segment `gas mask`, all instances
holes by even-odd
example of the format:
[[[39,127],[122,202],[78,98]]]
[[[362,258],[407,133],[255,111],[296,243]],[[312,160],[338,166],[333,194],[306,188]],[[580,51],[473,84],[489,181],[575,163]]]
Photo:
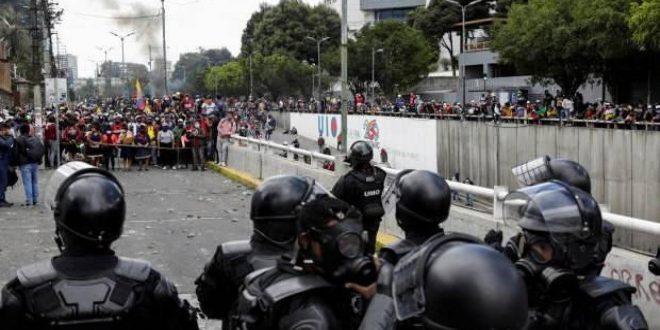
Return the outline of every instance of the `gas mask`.
[[[328,275],[329,279],[337,283],[356,283],[362,285],[368,285],[374,283],[377,278],[376,268],[372,258],[365,253],[366,232],[363,230],[359,213],[352,208],[346,213],[333,211],[336,221],[329,221],[335,224],[324,228],[313,227],[308,230],[313,240],[321,245],[321,255],[320,260],[310,260],[305,262],[318,262],[318,266]]]
[[[521,240],[524,245],[522,258],[515,263],[515,267],[518,269],[526,283],[539,290],[544,300],[550,301],[556,303],[561,303],[570,300],[577,287],[578,276],[573,271],[564,265],[564,261],[567,251],[544,235],[529,232],[525,232]]]

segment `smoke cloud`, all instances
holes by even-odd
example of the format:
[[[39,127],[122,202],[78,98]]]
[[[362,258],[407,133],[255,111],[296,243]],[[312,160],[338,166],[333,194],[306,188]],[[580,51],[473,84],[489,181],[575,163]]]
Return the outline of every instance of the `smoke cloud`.
[[[122,35],[132,32],[136,32],[134,36],[129,37],[125,44],[127,48],[133,47],[137,47],[140,53],[148,60],[149,56],[149,49],[151,46],[152,52],[152,56],[156,57],[162,47],[161,32],[162,25],[159,7],[151,7],[137,1],[132,1],[130,5],[124,4],[118,0],[100,0],[106,10],[105,15],[114,17],[114,23],[117,27],[116,33]]]

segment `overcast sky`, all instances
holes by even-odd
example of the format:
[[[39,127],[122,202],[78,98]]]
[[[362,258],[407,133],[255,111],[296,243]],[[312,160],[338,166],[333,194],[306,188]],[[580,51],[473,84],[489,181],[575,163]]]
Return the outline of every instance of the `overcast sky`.
[[[60,50],[78,56],[79,77],[93,77],[97,63],[102,63],[104,55],[97,47],[112,48],[108,55],[108,60],[121,61],[121,44],[119,38],[112,36],[109,31],[114,31],[121,35],[135,31],[136,35],[125,40],[125,61],[147,64],[149,59],[148,52],[148,45],[153,44],[153,57],[162,55],[161,37],[161,22],[159,17],[130,20],[115,17],[159,15],[161,0],[59,0],[60,7],[64,9],[62,23],[56,27],[60,40]],[[273,4],[280,0],[165,0],[166,12],[166,25],[168,52],[168,60],[175,63],[181,53],[197,51],[200,46],[206,49],[226,47],[235,55],[239,53],[242,32],[251,14],[259,9],[259,4],[265,2]],[[313,5],[323,2],[322,0],[304,0]]]

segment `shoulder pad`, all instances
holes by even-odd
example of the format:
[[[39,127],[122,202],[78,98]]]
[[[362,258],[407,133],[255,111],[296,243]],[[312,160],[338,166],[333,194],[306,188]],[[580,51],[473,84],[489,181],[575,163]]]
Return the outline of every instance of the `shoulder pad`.
[[[228,242],[221,244],[221,249],[223,256],[227,258],[231,258],[236,256],[245,255],[249,254],[252,250],[249,240],[242,240],[240,241],[234,241]]]
[[[418,245],[411,241],[407,239],[403,239],[388,245],[383,248],[384,249],[389,250],[395,253],[398,258],[400,258],[404,255],[408,253],[418,246]]]
[[[152,269],[150,263],[146,261],[142,260],[126,258],[120,257],[114,271],[117,275],[137,281],[142,282],[146,281]]]
[[[245,278],[245,279],[244,283],[246,287],[248,286],[255,280],[260,276],[268,271],[269,271],[275,268],[276,267],[266,267],[268,268],[264,268],[256,270],[248,274]]]
[[[321,277],[316,275],[304,275],[302,276],[296,276],[282,280],[271,285],[265,289],[262,299],[267,305],[274,304],[287,298],[305,292],[323,288],[332,287],[333,285]]]
[[[581,291],[591,298],[598,298],[618,292],[625,293],[626,295],[630,295],[636,292],[635,288],[623,282],[616,280],[600,276],[595,276],[597,277],[590,278],[580,282],[579,286]]]
[[[17,272],[17,278],[22,286],[28,288],[36,286],[43,283],[57,278],[58,274],[52,264],[52,260],[46,260],[20,268]]]

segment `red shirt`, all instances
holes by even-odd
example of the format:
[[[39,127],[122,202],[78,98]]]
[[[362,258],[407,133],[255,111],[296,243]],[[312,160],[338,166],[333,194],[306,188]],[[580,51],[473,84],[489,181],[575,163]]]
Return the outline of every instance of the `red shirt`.
[[[48,123],[45,128],[44,136],[47,141],[52,141],[57,139],[57,135],[56,126],[54,123]]]

